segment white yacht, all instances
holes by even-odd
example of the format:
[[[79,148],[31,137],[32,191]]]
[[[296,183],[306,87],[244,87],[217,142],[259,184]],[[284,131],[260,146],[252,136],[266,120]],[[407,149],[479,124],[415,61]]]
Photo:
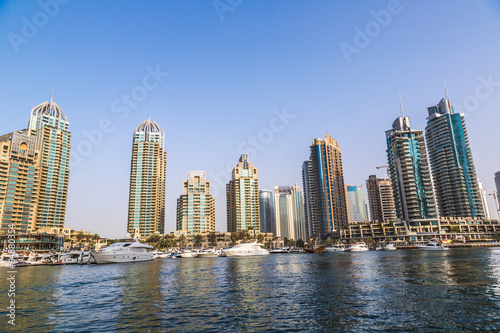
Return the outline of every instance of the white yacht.
[[[211,249],[205,249],[199,252],[198,255],[199,258],[218,257],[219,255],[215,248]]]
[[[180,257],[183,258],[194,258],[198,257],[198,253],[200,253],[196,250],[186,250],[180,254]]]
[[[149,261],[154,259],[154,255],[150,251],[153,247],[147,244],[140,243],[137,239],[133,241],[120,242],[112,244],[105,248],[103,248],[98,251],[92,251],[91,253],[94,258],[98,264],[107,263],[121,263],[128,262]]]
[[[449,250],[449,248],[447,247],[445,247],[438,243],[437,241],[431,240],[430,242],[424,245],[417,245],[417,247],[421,250],[427,250],[425,251],[434,250]]]
[[[264,245],[256,242],[250,243],[244,243],[238,244],[233,247],[229,249],[223,250],[223,252],[227,257],[244,256],[248,256],[267,255],[270,253],[265,249]]]
[[[348,251],[353,252],[359,252],[368,251],[369,249],[366,243],[364,242],[357,242],[349,247]]]
[[[395,250],[397,249],[394,245],[393,243],[388,243],[390,244],[385,245],[384,250]]]
[[[341,245],[335,245],[327,247],[326,246],[326,251],[329,252],[345,252],[346,250],[345,246],[343,244]]]

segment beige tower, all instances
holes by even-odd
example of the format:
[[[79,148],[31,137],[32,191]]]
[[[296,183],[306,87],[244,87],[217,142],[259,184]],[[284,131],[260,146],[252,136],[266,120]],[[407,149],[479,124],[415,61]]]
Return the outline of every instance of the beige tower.
[[[206,171],[188,171],[188,179],[184,181],[183,189],[183,193],[177,201],[177,230],[197,233],[200,232],[215,232],[215,202],[213,197],[210,193],[210,181],[206,180]]]
[[[69,165],[71,146],[70,147],[71,133],[68,131],[69,123],[64,113],[55,102],[51,99],[50,103],[45,102],[33,108],[28,124],[28,129],[29,135],[36,137],[36,148],[40,153],[40,181],[37,199],[36,220],[36,228],[47,227],[64,227],[69,177]]]
[[[144,237],[150,236],[156,232],[164,234],[165,210],[165,206],[166,164],[167,154],[164,150],[164,132],[152,119],[147,119],[135,129],[134,134],[130,181],[129,202],[128,223],[127,232],[133,235],[139,234]]]
[[[12,224],[16,233],[27,232],[33,231],[36,226],[36,210],[39,179],[39,153],[36,149],[36,138],[19,132],[14,132],[0,137],[0,212],[1,230],[6,231],[10,229]]]
[[[238,163],[232,171],[232,178],[226,186],[227,206],[227,232],[233,232],[250,229],[260,230],[260,216],[259,193],[257,168],[253,164],[248,162],[248,154],[242,154]]]
[[[392,183],[390,178],[379,178],[375,175],[370,175],[368,180],[366,182],[371,220],[374,222],[394,222],[396,219],[396,211],[392,187]]]

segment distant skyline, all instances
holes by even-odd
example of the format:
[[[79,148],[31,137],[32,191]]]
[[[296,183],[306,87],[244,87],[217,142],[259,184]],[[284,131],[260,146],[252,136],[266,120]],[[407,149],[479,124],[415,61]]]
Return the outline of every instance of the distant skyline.
[[[444,77],[451,102],[456,111],[465,113],[467,129],[477,174],[489,195],[495,190],[494,174],[500,170],[500,158],[496,149],[500,134],[495,125],[500,123],[500,42],[500,4],[496,1],[447,1],[431,2],[399,1],[341,2],[285,0],[277,1],[242,1],[229,7],[214,7],[214,2],[87,2],[47,0],[39,2],[4,1],[0,5],[0,95],[4,106],[0,123],[0,135],[25,128],[32,108],[49,100],[54,86],[54,100],[67,116],[72,137],[72,156],[65,227],[84,229],[105,237],[122,237],[126,231],[133,130],[149,116],[165,130],[167,159],[166,184],[166,233],[176,229],[176,200],[181,194],[186,173],[191,170],[206,170],[215,200],[217,230],[226,231],[226,209],[225,186],[241,154],[248,153],[250,161],[259,169],[259,189],[300,184],[302,162],[308,159],[313,138],[323,138],[328,131],[341,147],[345,184],[364,186],[370,174],[386,177],[385,169],[374,169],[387,163],[385,133],[400,114],[398,90],[402,95],[405,115],[410,116],[414,129],[425,129],[428,107],[435,105],[445,96]],[[492,196],[487,196],[493,217],[498,216]]]

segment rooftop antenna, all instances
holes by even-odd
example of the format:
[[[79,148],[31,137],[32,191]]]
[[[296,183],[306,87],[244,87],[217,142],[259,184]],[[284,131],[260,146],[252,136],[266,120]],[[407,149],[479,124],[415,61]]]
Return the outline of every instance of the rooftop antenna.
[[[445,94],[446,100],[449,100],[448,94],[446,81],[445,78],[443,78],[445,86]]]
[[[404,117],[404,112],[402,100],[401,93],[399,90],[400,103],[401,117],[405,118]]]
[[[51,97],[50,105],[54,104],[53,103],[53,100],[54,86],[52,86],[52,90]]]

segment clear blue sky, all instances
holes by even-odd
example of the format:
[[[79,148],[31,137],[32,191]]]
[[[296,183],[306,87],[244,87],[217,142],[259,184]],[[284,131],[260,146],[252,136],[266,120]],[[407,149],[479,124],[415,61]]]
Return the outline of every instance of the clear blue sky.
[[[443,77],[447,82],[450,99],[466,113],[470,141],[479,177],[483,179],[488,192],[494,191],[493,173],[500,170],[500,158],[498,153],[500,113],[500,5],[495,1],[400,1],[399,6],[392,1],[254,1],[220,0],[216,9],[213,1],[67,1],[56,8],[53,0],[42,0],[45,9],[37,2],[2,1],[0,7],[0,96],[2,103],[0,134],[24,128],[33,107],[49,99],[54,85],[54,99],[67,115],[72,135],[73,157],[85,143],[84,132],[99,128],[99,122],[108,120],[112,127],[71,172],[66,226],[77,229],[83,228],[106,237],[122,237],[126,231],[132,132],[151,112],[151,117],[166,131],[167,168],[166,231],[175,230],[176,199],[182,192],[182,182],[189,170],[206,170],[215,190],[217,230],[226,231],[225,191],[224,186],[239,155],[251,150],[249,137],[257,137],[258,150],[250,158],[259,169],[260,189],[270,189],[277,185],[301,184],[301,163],[308,158],[311,139],[329,133],[338,140],[342,150],[346,184],[363,185],[370,174],[385,175],[374,167],[386,164],[385,133],[399,114],[399,89],[402,93],[405,112],[415,128],[425,128],[427,107],[436,105],[444,95]],[[294,115],[284,126],[274,119],[276,110]],[[122,95],[136,95],[129,107],[120,100]],[[348,43],[355,52],[346,57],[342,50]],[[160,75],[155,82],[148,74],[158,68]],[[377,23],[372,12],[381,13]],[[369,33],[363,41],[358,32]]]

